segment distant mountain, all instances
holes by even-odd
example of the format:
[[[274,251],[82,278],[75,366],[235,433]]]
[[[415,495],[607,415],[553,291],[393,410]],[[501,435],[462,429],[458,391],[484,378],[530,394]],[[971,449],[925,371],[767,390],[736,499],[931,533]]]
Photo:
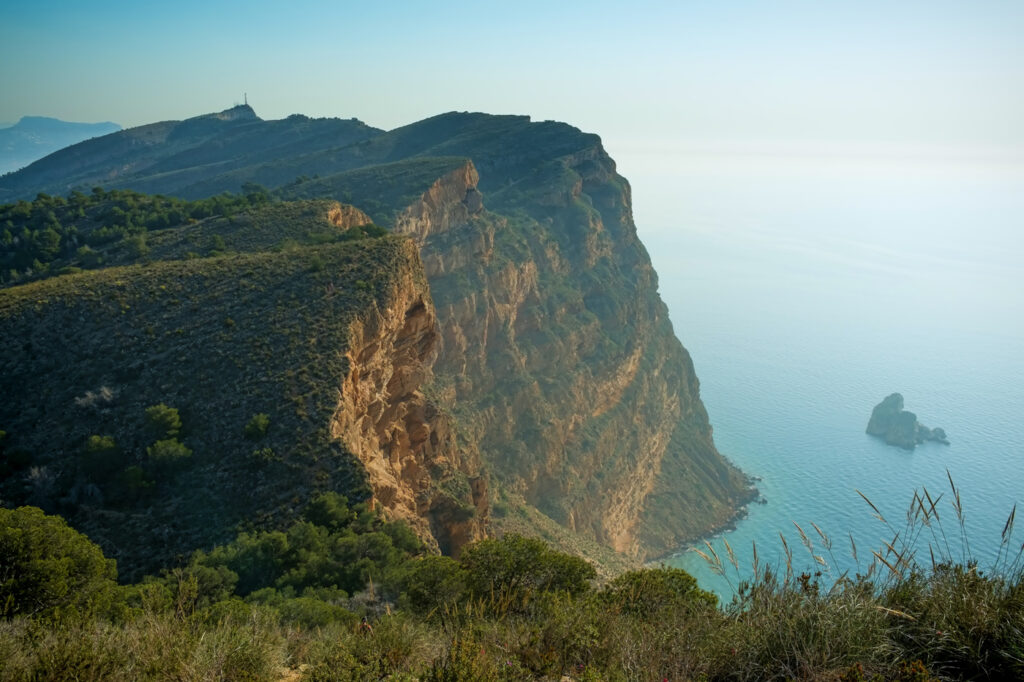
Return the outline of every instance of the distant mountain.
[[[15,125],[0,124],[0,174],[17,170],[58,150],[90,138],[102,136],[122,129],[120,125],[111,122],[93,123],[68,122],[53,118],[38,116],[25,116]]]

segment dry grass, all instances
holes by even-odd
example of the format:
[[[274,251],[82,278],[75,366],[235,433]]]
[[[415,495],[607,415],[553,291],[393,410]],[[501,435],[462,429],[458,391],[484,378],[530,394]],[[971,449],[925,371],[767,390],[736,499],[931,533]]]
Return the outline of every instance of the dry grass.
[[[1015,511],[1011,511],[1002,533],[1003,548],[996,567],[982,572],[969,558],[965,564],[949,557],[938,517],[938,497],[926,491],[916,496],[906,522],[882,548],[871,553],[875,577],[842,577],[827,585],[820,576],[794,573],[791,554],[778,570],[759,566],[756,579],[741,586],[737,600],[723,607],[670,569],[650,569],[647,578],[615,582],[574,595],[559,592],[533,593],[521,600],[465,594],[459,601],[445,603],[420,616],[381,603],[368,608],[364,594],[347,606],[364,605],[371,627],[338,622],[319,628],[301,629],[270,608],[234,602],[232,609],[215,607],[187,616],[149,611],[120,622],[96,621],[59,625],[20,619],[0,623],[0,680],[59,679],[108,680],[417,680],[593,680],[616,681],[712,680],[1000,680],[1024,678],[1024,601],[1019,552],[1011,551]],[[709,543],[700,550],[716,570],[739,569],[735,554],[725,542],[720,550]],[[834,542],[821,528],[811,525],[813,536],[800,527],[800,543],[832,552]],[[931,540],[927,563],[918,563],[912,541]],[[964,518],[955,485],[950,488],[958,530]],[[883,523],[891,523],[869,502]]]

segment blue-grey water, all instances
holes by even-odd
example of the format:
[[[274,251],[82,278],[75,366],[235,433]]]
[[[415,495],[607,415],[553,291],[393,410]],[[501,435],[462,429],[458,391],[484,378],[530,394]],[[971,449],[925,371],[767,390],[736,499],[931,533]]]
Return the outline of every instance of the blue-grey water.
[[[1008,513],[1024,495],[1024,164],[1009,161],[919,160],[681,154],[620,156],[620,169],[633,183],[636,220],[660,277],[660,289],[678,335],[693,357],[719,450],[753,477],[768,504],[749,506],[749,516],[711,542],[724,559],[726,539],[737,554],[739,568],[718,576],[696,553],[684,551],[671,561],[693,573],[701,585],[727,598],[739,581],[750,577],[753,542],[763,564],[784,565],[780,532],[790,545],[796,570],[823,568],[812,553],[826,562],[825,578],[867,570],[871,553],[892,535],[855,491],[862,491],[897,529],[905,526],[905,512],[915,489],[946,494],[938,507],[954,560],[963,558],[947,472],[960,489],[971,555],[984,567],[994,563]],[[952,445],[927,443],[908,453],[864,434],[872,407],[891,392],[899,392],[924,425],[945,428]],[[833,539],[828,554],[811,521]],[[811,553],[803,546],[795,521],[813,541]],[[1015,554],[1024,539],[1023,521],[1012,546]],[[859,563],[853,560],[849,534],[856,540]],[[917,559],[929,564],[926,545]]]

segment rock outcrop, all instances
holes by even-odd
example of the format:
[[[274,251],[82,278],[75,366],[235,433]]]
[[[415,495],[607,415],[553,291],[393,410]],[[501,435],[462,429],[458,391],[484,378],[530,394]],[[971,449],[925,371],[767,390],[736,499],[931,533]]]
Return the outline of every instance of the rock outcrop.
[[[403,273],[385,299],[387,306],[352,322],[349,347],[346,355],[348,371],[342,383],[338,408],[331,422],[331,435],[342,440],[348,450],[357,456],[366,469],[375,500],[391,518],[406,520],[421,538],[448,554],[457,553],[462,545],[484,537],[488,506],[486,476],[482,476],[478,453],[459,448],[450,417],[424,396],[421,387],[430,376],[438,339],[435,313],[421,272],[411,270]]]
[[[372,219],[362,211],[355,207],[347,204],[341,204],[336,202],[329,207],[327,215],[327,219],[330,224],[343,230],[346,230],[355,227],[367,225],[372,223]]]
[[[934,441],[949,445],[945,431],[941,428],[930,429],[920,424],[915,413],[904,410],[904,400],[901,394],[893,393],[887,397],[873,409],[866,431],[870,435],[881,438],[888,444],[893,445],[909,450],[914,450],[917,445],[927,441]]]

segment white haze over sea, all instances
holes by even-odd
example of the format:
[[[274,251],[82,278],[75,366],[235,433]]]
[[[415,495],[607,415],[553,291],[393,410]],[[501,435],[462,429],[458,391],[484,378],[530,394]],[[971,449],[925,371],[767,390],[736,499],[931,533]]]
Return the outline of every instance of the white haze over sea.
[[[698,555],[687,551],[671,561],[696,575],[701,585],[727,598],[738,581],[749,577],[754,541],[763,564],[782,561],[781,532],[793,550],[796,569],[821,570],[801,543],[794,521],[802,526],[829,567],[826,577],[859,570],[851,551],[849,533],[856,541],[862,572],[875,549],[892,536],[855,491],[868,495],[895,528],[902,528],[914,489],[946,494],[938,506],[955,558],[962,556],[946,470],[961,490],[971,552],[984,568],[994,560],[1008,513],[1024,496],[1024,163],[1021,156],[998,150],[855,148],[846,149],[704,148],[610,150],[632,186],[636,223],[656,267],[675,331],[693,358],[719,450],[758,481],[767,505],[751,505],[749,517],[711,543],[724,559],[724,537],[739,555],[740,575],[729,569],[729,581],[712,573]],[[924,425],[945,428],[952,445],[924,444],[911,453],[891,447],[863,433],[873,406],[891,392],[899,392]],[[833,539],[832,555],[825,551],[811,521]],[[1024,524],[1019,524],[1013,551],[1024,541]],[[926,546],[918,559],[929,564]]]

